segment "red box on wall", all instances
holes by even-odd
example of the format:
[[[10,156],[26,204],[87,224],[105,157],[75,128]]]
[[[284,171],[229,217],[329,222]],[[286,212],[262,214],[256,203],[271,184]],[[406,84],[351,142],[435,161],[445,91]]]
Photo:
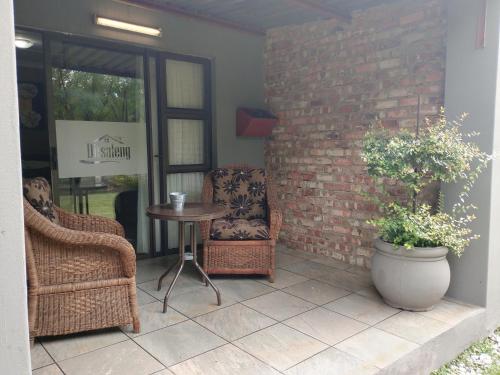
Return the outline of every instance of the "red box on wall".
[[[272,132],[272,128],[277,124],[278,119],[268,111],[254,108],[238,108],[236,119],[236,132],[237,136],[262,137],[270,136]]]

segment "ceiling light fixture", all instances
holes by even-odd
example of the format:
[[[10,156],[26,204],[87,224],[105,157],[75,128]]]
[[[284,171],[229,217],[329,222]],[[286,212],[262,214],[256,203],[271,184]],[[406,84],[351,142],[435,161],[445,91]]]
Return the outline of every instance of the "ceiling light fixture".
[[[118,29],[131,32],[143,34],[151,36],[160,37],[162,33],[161,28],[152,27],[140,25],[108,18],[95,15],[94,21],[96,25],[98,25],[110,28]]]
[[[21,37],[16,37],[15,40],[15,46],[18,48],[23,49],[27,49],[33,46],[34,44],[35,43],[31,40],[27,38]]]

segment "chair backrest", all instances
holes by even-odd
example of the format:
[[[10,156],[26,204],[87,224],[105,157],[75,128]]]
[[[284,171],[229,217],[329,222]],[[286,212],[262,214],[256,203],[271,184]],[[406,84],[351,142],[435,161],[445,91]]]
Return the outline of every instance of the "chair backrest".
[[[226,217],[237,219],[263,219],[267,218],[266,173],[264,169],[247,166],[234,165],[218,168],[211,172],[213,187],[213,200],[215,203],[222,204],[231,209],[230,214]]]
[[[24,196],[31,206],[52,222],[59,224],[59,220],[57,212],[54,207],[54,204],[52,200],[51,190],[50,185],[46,179],[42,177],[38,177],[30,179],[23,179],[23,192]]]
[[[128,241],[132,243],[135,249],[137,243],[137,239],[138,197],[138,190],[130,190],[128,191],[124,191],[117,194],[114,201],[115,215],[116,220],[123,226],[125,232],[125,236]]]

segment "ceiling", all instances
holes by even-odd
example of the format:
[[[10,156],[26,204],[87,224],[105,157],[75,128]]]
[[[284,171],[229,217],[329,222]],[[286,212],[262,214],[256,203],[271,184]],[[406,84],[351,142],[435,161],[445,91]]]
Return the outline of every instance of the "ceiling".
[[[377,5],[385,2],[396,1],[394,0],[119,0],[119,1],[193,17],[256,33],[262,33],[271,28],[319,20],[335,18],[344,22],[350,22],[350,16],[353,11]]]

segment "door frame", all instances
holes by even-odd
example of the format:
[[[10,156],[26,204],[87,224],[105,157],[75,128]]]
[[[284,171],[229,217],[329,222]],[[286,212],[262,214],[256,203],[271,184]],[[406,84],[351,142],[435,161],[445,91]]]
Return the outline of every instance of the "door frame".
[[[212,61],[207,58],[185,55],[169,52],[157,52],[156,57],[157,104],[158,110],[158,130],[160,194],[160,202],[167,202],[167,174],[180,173],[201,172],[206,173],[212,169],[212,120],[213,116],[212,99]],[[161,103],[167,103],[168,97],[166,86],[166,63],[167,59],[195,63],[202,65],[203,75],[203,109],[190,109],[170,107]],[[203,151],[204,163],[200,164],[182,165],[170,165],[168,153],[168,119],[190,119],[203,121],[204,127],[204,134]],[[166,255],[170,253],[168,247],[168,230],[166,221],[161,221],[161,254]]]
[[[110,51],[128,53],[142,56],[144,81],[144,93],[146,132],[147,164],[148,174],[148,205],[154,204],[154,182],[152,136],[151,103],[150,80],[149,58],[157,52],[149,48],[128,44],[122,41],[97,39],[90,37],[86,37],[34,28],[15,25],[15,29],[36,32],[42,35],[43,62],[45,95],[45,105],[47,113],[47,124],[49,135],[50,165],[51,169],[51,184],[53,187],[53,200],[59,205],[59,198],[57,186],[58,179],[57,158],[57,150],[55,128],[55,121],[53,111],[54,106],[53,99],[53,92],[51,54],[51,44],[54,42],[64,42],[87,47],[102,49]],[[156,238],[154,220],[149,218],[149,244],[148,258],[160,255],[156,250]]]
[[[143,61],[147,154],[148,182],[148,204],[152,206],[155,202],[154,158],[159,157],[159,192],[160,202],[166,202],[166,178],[168,173],[199,172],[207,172],[213,168],[213,140],[212,61],[208,58],[179,54],[130,43],[120,40],[106,39],[45,30],[39,28],[15,25],[15,29],[40,33],[43,41],[43,60],[45,95],[45,104],[47,112],[47,124],[49,136],[51,175],[53,190],[57,192],[57,152],[55,134],[55,121],[53,113],[53,90],[51,76],[51,44],[55,41],[71,43],[84,46],[112,51],[142,55]],[[203,120],[205,124],[204,135],[204,165],[194,165],[168,166],[168,142],[165,124],[167,118],[190,118],[186,111],[179,109],[162,107],[161,103],[167,103],[165,62],[167,58],[197,63],[203,65],[204,81],[204,103]],[[157,237],[155,227],[155,220],[149,218],[149,239],[150,243],[148,257],[156,257],[168,254],[168,239],[167,226],[164,221],[160,221],[160,249],[156,250]],[[153,149],[152,111],[151,86],[151,74],[149,62],[151,58],[155,58],[156,72],[156,93],[158,128],[158,154],[154,156]],[[55,193],[54,200],[58,203],[59,196]]]

